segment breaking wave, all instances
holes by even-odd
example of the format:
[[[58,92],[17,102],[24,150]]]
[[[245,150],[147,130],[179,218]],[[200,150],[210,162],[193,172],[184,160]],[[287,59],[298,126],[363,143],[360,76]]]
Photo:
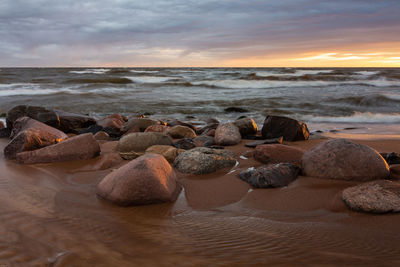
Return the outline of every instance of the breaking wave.
[[[78,74],[105,74],[105,73],[110,71],[110,69],[84,69],[86,70],[82,70],[76,71],[78,70],[70,71],[69,72],[69,73]]]
[[[309,122],[328,123],[362,123],[387,124],[400,123],[400,113],[382,113],[360,112],[355,112],[353,115],[349,116],[330,117],[326,116],[304,116],[304,120]]]

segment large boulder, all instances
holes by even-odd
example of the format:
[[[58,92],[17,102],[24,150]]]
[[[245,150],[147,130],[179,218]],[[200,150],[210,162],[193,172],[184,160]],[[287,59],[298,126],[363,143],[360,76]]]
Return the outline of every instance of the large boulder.
[[[148,132],[144,133],[140,132],[138,133],[131,133],[122,137],[119,141],[118,146],[118,151],[123,158],[128,159],[133,159],[143,154],[146,149],[154,145],[165,145],[172,146],[173,144],[172,139],[168,136],[161,133],[153,132]]]
[[[36,120],[55,128],[59,128],[60,124],[59,116],[55,111],[47,109],[43,107],[35,106],[24,105],[20,105],[14,107],[7,112],[6,119],[6,123],[8,128],[12,129],[16,120],[22,117],[28,117]]]
[[[307,126],[305,123],[289,118],[281,116],[267,116],[264,122],[262,130],[262,136],[266,139],[271,138],[275,138],[283,136],[285,141],[296,141],[307,140],[309,137],[309,131]]]
[[[128,132],[135,128],[139,130],[140,132],[144,132],[146,129],[147,128],[152,125],[159,125],[160,123],[160,121],[147,118],[131,118],[123,125],[122,130],[124,132]]]
[[[44,163],[59,162],[64,161],[83,160],[90,159],[100,154],[100,147],[98,143],[91,132],[86,134],[78,135],[56,144],[32,151],[22,152],[17,154],[16,157],[17,162],[25,164]]]
[[[189,138],[194,138],[196,137],[196,133],[190,128],[186,126],[178,125],[176,125],[167,130],[167,134],[176,139]]]
[[[345,189],[342,193],[342,198],[346,205],[353,210],[366,212],[373,213],[377,213],[400,212],[400,183],[386,180],[379,180],[377,181],[373,181]]]
[[[176,147],[165,145],[155,145],[146,149],[145,153],[150,153],[159,154],[163,156],[167,159],[168,162],[172,164],[175,160],[177,156],[181,153],[185,151],[186,150],[176,148]]]
[[[302,158],[302,165],[303,173],[307,176],[322,178],[345,180],[364,181],[368,181],[380,179],[384,179],[389,177],[389,168],[386,162],[378,152],[367,146],[355,143],[346,139],[333,139],[322,143],[305,152]]]
[[[233,152],[227,150],[211,149],[212,148],[198,147],[200,148],[195,148],[182,153],[175,159],[174,165],[179,171],[183,173],[200,174],[204,174],[211,173],[223,168],[235,166],[236,160],[235,156]]]
[[[217,128],[215,132],[214,140],[217,145],[227,146],[234,145],[238,144],[241,140],[241,135],[237,126],[232,123],[227,123],[225,124],[220,124]]]
[[[67,133],[72,132],[76,129],[88,128],[89,127],[96,124],[96,120],[94,118],[84,115],[67,112],[59,110],[55,110],[55,111],[59,117],[60,125],[61,126],[57,127],[57,128]]]
[[[248,136],[257,134],[258,128],[258,127],[254,119],[248,117],[244,117],[235,121],[234,123],[239,129],[239,131],[242,137]]]
[[[273,163],[291,163],[300,166],[302,157],[305,151],[299,148],[294,147],[280,144],[267,144],[263,145],[258,145],[254,152],[254,158],[258,161],[266,164]]]
[[[258,168],[251,168],[240,173],[239,175],[240,179],[248,183],[252,186],[256,188],[282,187],[287,185],[296,179],[300,171],[299,167],[290,163],[280,163],[278,164],[270,164],[262,166]]]
[[[22,117],[13,122],[13,129],[10,135],[12,139],[9,143],[4,149],[4,154],[7,159],[14,159],[17,153],[25,151],[29,151],[37,149],[57,143],[62,141],[68,138],[66,134],[56,129],[41,122],[35,120],[28,117]]]
[[[181,187],[177,180],[173,169],[163,156],[155,154],[147,154],[132,161],[109,174],[98,184],[97,191],[97,195],[115,204],[124,206],[149,204],[175,201],[181,189]]]

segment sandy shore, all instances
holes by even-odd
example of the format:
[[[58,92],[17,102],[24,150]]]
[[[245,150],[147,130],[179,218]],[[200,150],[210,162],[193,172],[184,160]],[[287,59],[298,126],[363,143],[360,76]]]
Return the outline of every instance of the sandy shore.
[[[202,176],[178,174],[184,189],[175,203],[124,208],[112,205],[97,198],[95,194],[95,187],[101,179],[119,165],[102,170],[102,159],[115,148],[116,142],[102,144],[102,157],[86,161],[50,164],[20,165],[12,161],[6,161],[0,152],[0,265],[43,266],[130,266],[134,263],[138,266],[245,266],[261,264],[266,265],[326,265],[330,266],[347,265],[394,266],[400,264],[400,234],[398,230],[400,223],[400,214],[372,215],[350,211],[341,200],[340,194],[343,189],[355,184],[351,182],[318,179],[310,177],[300,177],[287,187],[276,189],[253,189],[236,176],[241,170],[262,165],[250,158],[240,158],[238,166]],[[374,148],[379,152],[400,152],[400,135],[353,135],[344,136]],[[344,137],[339,133],[310,140],[285,144],[308,149],[329,137]],[[235,152],[237,156],[250,154],[253,149],[244,147],[245,140],[238,145],[226,148]],[[8,139],[0,139],[0,151],[7,143]]]

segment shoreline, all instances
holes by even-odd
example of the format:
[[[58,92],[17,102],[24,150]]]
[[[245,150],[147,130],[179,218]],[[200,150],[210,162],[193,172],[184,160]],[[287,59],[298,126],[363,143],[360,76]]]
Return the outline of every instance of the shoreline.
[[[6,246],[6,252],[26,263],[43,264],[50,259],[58,266],[87,263],[102,266],[135,263],[147,265],[163,262],[167,265],[189,263],[194,265],[215,264],[228,264],[234,266],[242,266],[246,264],[322,264],[327,265],[348,264],[395,264],[400,262],[398,243],[400,236],[397,230],[400,220],[400,214],[372,215],[349,210],[340,198],[340,191],[358,182],[327,180],[301,176],[286,187],[270,189],[252,189],[250,185],[240,180],[236,175],[242,170],[263,165],[251,158],[239,158],[239,165],[231,169],[223,169],[207,175],[190,175],[178,173],[178,177],[184,188],[175,203],[130,207],[117,207],[96,197],[94,188],[103,177],[125,162],[104,169],[104,158],[115,150],[116,142],[101,141],[102,155],[91,160],[44,164],[20,165],[12,161],[5,161],[2,152],[0,156],[0,196],[2,204],[0,211],[0,231],[3,236],[13,237],[8,241],[1,241],[0,246]],[[353,134],[351,139],[358,143],[368,145],[380,152],[400,152],[400,135],[375,135]],[[291,146],[308,149],[333,136],[343,136],[342,132],[329,135],[312,136],[311,140],[283,143]],[[238,145],[226,147],[238,156],[255,149],[242,146],[249,140],[243,140]],[[0,263],[13,261],[0,253]],[[8,139],[1,138],[0,145],[2,151]]]

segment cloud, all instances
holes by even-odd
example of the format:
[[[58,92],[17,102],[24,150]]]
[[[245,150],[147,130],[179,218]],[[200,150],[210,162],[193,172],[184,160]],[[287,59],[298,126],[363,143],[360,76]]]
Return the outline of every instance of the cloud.
[[[218,65],[222,62],[261,56],[265,57],[278,55],[299,54],[314,51],[343,49],[349,46],[360,45],[365,47],[382,43],[400,44],[400,18],[398,14],[400,1],[339,0],[334,1],[299,0],[263,1],[229,1],[157,0],[153,1],[119,0],[112,1],[100,0],[83,1],[62,0],[33,0],[29,1],[13,0],[1,0],[0,5],[0,50],[1,66],[46,66],[133,65],[161,66],[184,65]]]

